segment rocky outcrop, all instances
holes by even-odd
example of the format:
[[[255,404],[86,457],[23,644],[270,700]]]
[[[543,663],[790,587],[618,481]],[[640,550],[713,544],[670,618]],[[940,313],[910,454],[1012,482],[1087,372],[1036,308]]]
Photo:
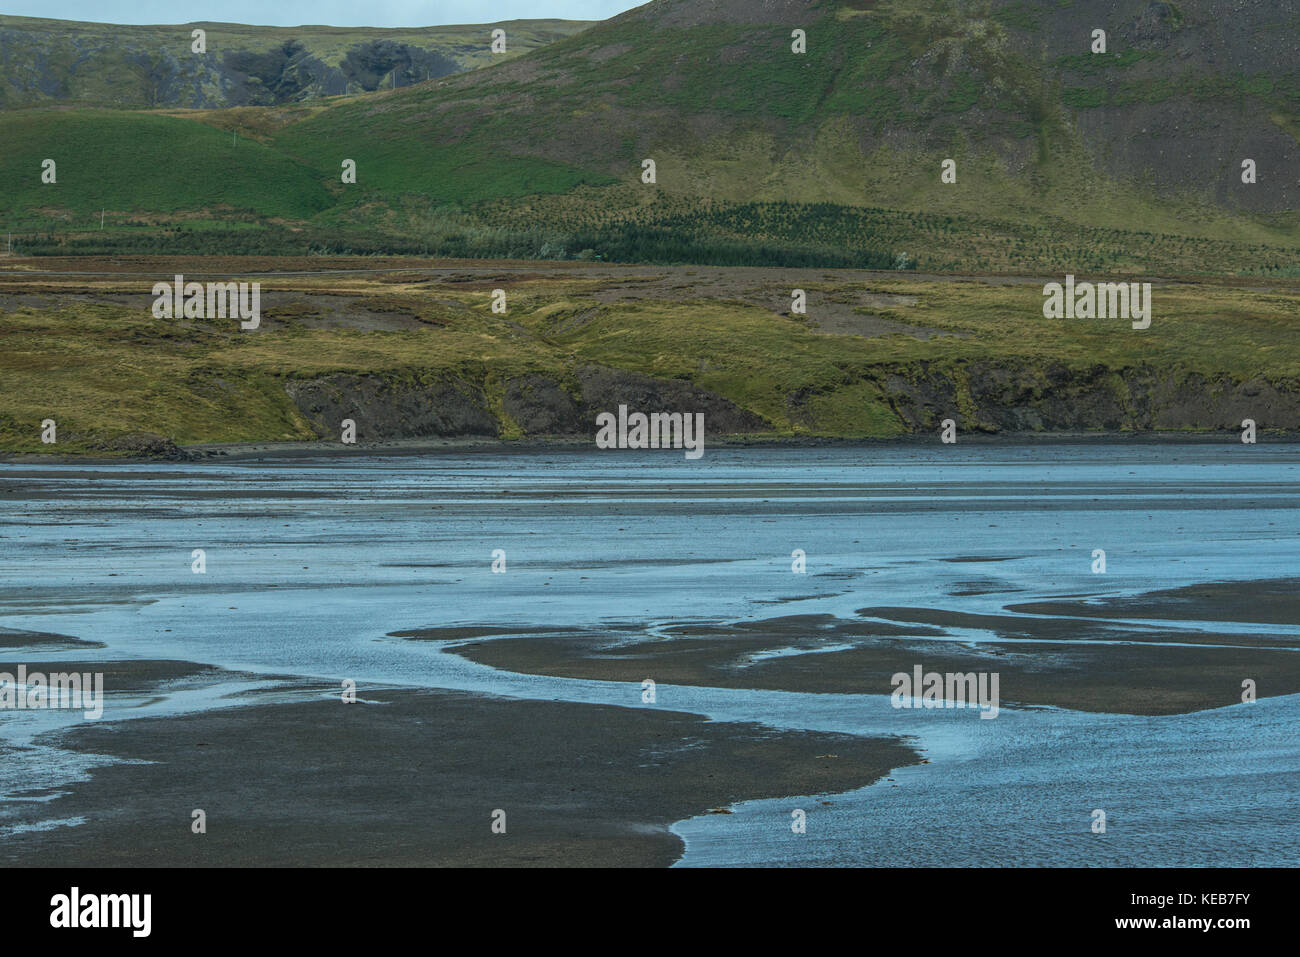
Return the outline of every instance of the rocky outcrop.
[[[497,437],[500,433],[500,422],[488,409],[485,391],[481,385],[454,378],[441,378],[430,381],[409,381],[394,377],[375,375],[336,374],[307,380],[292,380],[286,386],[286,392],[320,437],[338,437],[344,419],[351,419],[357,424],[359,437],[366,441],[435,437]]]
[[[1138,367],[1114,369],[1099,365],[1080,369],[1056,363],[1039,368],[992,363],[973,363],[948,366],[934,364],[866,370],[866,380],[875,384],[907,433],[932,431],[950,417],[964,430],[991,433],[1093,432],[1240,429],[1243,419],[1253,419],[1260,429],[1300,430],[1300,382]],[[592,438],[597,415],[626,405],[629,411],[703,413],[709,434],[716,436],[770,435],[790,431],[835,434],[818,421],[805,389],[789,396],[787,422],[771,422],[722,395],[701,388],[685,380],[660,378],[601,366],[583,366],[564,382],[538,373],[515,376],[493,386],[462,378],[340,374],[288,382],[285,390],[320,438],[337,438],[344,418],[357,422],[359,441],[461,437]],[[833,403],[834,392],[817,394]]]
[[[154,433],[136,432],[117,436],[111,439],[92,442],[86,446],[93,451],[102,451],[117,454],[124,454],[130,457],[157,459],[169,461],[184,461],[191,458],[190,454],[179,446],[169,437]]]
[[[964,428],[990,432],[1051,432],[1145,430],[1215,430],[1239,428],[1243,419],[1253,419],[1263,429],[1300,429],[1300,381],[1280,381],[1138,367],[1115,369],[1100,365],[1082,369],[1053,364],[1040,368],[974,363],[950,370],[932,366],[889,372],[880,378],[890,404],[910,431],[930,430],[951,416]]]
[[[0,108],[13,109],[59,102],[118,108],[163,107],[210,108],[283,105],[335,95],[405,87],[468,70],[488,62],[491,24],[420,29],[301,27],[267,27],[212,23],[147,26],[72,22],[0,15]],[[586,23],[549,20],[509,23],[511,54],[523,52],[579,32]],[[192,29],[206,30],[205,47],[200,53],[192,47]]]
[[[767,432],[773,431],[772,424],[716,393],[699,388],[685,380],[656,378],[626,371],[594,366],[578,369],[577,377],[580,383],[585,406],[584,413],[585,426],[580,434],[595,434],[594,418],[601,412],[617,413],[619,405],[627,405],[629,411],[703,413],[709,433],[720,435]]]
[[[338,437],[343,419],[351,418],[357,423],[359,441],[444,437],[500,437],[508,420],[526,437],[594,437],[596,416],[602,412],[616,413],[620,404],[629,406],[629,411],[702,413],[712,435],[773,432],[772,424],[719,395],[682,380],[660,378],[596,366],[580,367],[570,384],[540,374],[527,374],[506,380],[499,407],[484,384],[456,378],[408,379],[393,376],[338,374],[286,383],[286,392],[320,437]]]

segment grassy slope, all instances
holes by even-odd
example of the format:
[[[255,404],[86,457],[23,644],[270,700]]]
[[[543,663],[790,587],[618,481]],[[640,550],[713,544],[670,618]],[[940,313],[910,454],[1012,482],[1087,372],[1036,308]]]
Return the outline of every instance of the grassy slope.
[[[789,53],[788,25],[668,24],[628,14],[511,61],[406,89],[318,101],[310,106],[171,113],[198,126],[239,130],[281,157],[256,156],[257,174],[209,156],[198,162],[194,188],[168,163],[156,169],[156,142],[132,115],[94,117],[117,151],[112,166],[59,137],[68,121],[51,112],[29,114],[27,143],[0,162],[22,187],[7,202],[18,228],[59,222],[58,206],[67,206],[73,221],[106,204],[90,196],[32,189],[31,158],[56,146],[95,163],[95,178],[123,197],[122,211],[176,211],[213,219],[211,180],[226,173],[236,189],[232,205],[295,221],[312,247],[368,236],[354,248],[407,249],[445,255],[569,257],[587,248],[608,258],[732,262],[707,247],[768,243],[787,264],[849,252],[855,265],[887,265],[903,255],[926,270],[1012,269],[1254,273],[1300,271],[1300,214],[1250,214],[1212,201],[1210,185],[1172,191],[1105,175],[1086,149],[1086,117],[1139,104],[1241,112],[1282,130],[1300,130],[1300,68],[1278,63],[1269,76],[1207,69],[1153,50],[1122,50],[1107,58],[1026,51],[1048,14],[1025,4],[994,2],[991,17],[972,0],[884,0],[876,5],[823,3],[807,10],[808,54]],[[939,183],[939,162],[948,155],[959,161],[957,185]],[[640,160],[649,155],[658,161],[658,185],[640,184]],[[358,182],[344,187],[338,179],[342,159],[357,161]],[[192,138],[178,127],[168,134],[185,148]],[[216,143],[195,132],[197,149]],[[143,186],[140,171],[147,168],[156,181]]]
[[[263,144],[247,140],[238,141],[213,127],[166,116],[131,112],[79,110],[68,111],[0,113],[0,178],[7,186],[0,196],[0,211],[6,215],[5,227],[37,229],[85,223],[104,208],[119,213],[206,210],[222,205],[263,215],[307,219],[334,202],[317,172]],[[41,181],[42,161],[48,157],[56,162],[57,182],[50,184]]]
[[[454,374],[485,385],[498,403],[504,379],[531,371],[570,382],[576,367],[591,363],[657,376],[685,378],[771,420],[782,435],[890,436],[905,430],[879,387],[886,370],[913,376],[924,364],[959,383],[968,364],[984,361],[1015,372],[1058,364],[1074,370],[1138,368],[1280,382],[1300,380],[1300,355],[1292,348],[1300,295],[1293,289],[1266,293],[1212,284],[1158,288],[1152,329],[1133,333],[1124,322],[1053,322],[1042,319],[1039,286],[881,279],[869,281],[869,290],[917,296],[916,305],[877,313],[955,334],[923,340],[897,335],[869,339],[817,333],[808,324],[741,301],[685,297],[606,304],[594,297],[601,288],[621,282],[559,275],[502,284],[510,290],[511,311],[506,319],[491,315],[486,291],[468,291],[453,283],[411,286],[389,278],[278,278],[264,288],[354,296],[421,318],[420,328],[400,331],[344,331],[312,327],[312,307],[282,309],[276,326],[246,334],[226,325],[152,319],[139,281],[54,284],[35,279],[23,287],[39,295],[133,294],[136,306],[67,302],[61,306],[23,305],[4,315],[4,348],[0,350],[0,448],[49,452],[38,442],[38,422],[50,416],[60,424],[60,451],[72,451],[125,432],[154,431],[184,443],[306,439],[312,434],[282,390],[287,379],[339,372],[382,374],[412,381]],[[868,287],[831,275],[808,285],[813,312],[824,297],[860,295]],[[801,389],[811,394],[812,424],[792,418],[788,397]]]
[[[449,149],[422,130],[411,130],[397,123],[368,123],[361,120],[382,107],[369,102],[352,109],[345,103],[286,128],[274,141],[277,148],[320,169],[337,169],[345,157],[357,162],[357,192],[367,198],[415,194],[433,203],[471,203],[543,193],[561,193],[583,184],[603,184],[613,181],[609,176],[534,157],[513,156],[500,150],[484,132]]]
[[[813,46],[805,57],[790,54],[785,28],[709,24],[649,30],[639,19],[620,18],[530,54],[526,74],[517,63],[412,89],[386,99],[342,104],[286,131],[279,141],[288,151],[318,157],[343,147],[373,151],[381,174],[374,184],[390,191],[424,188],[408,167],[417,153],[437,154],[440,168],[477,165],[484,156],[564,158],[591,171],[635,184],[644,155],[656,157],[660,187],[666,194],[734,201],[783,199],[908,210],[1048,225],[1060,222],[1255,243],[1300,242],[1298,217],[1247,217],[1213,206],[1208,186],[1156,196],[1144,185],[1111,181],[1092,166],[1058,87],[1096,91],[1096,106],[1130,102],[1119,90],[1140,84],[1145,104],[1165,102],[1178,92],[1165,75],[1158,84],[1135,67],[1171,72],[1155,53],[1105,58],[1062,57],[1045,66],[1025,57],[1001,24],[931,13],[926,5],[898,0],[867,12],[827,6],[808,27]],[[1186,93],[1194,100],[1232,104],[1280,118],[1283,128],[1300,120],[1300,70],[1271,79],[1245,75],[1199,76]],[[950,155],[960,163],[956,187],[939,183],[939,163]],[[560,192],[564,185],[539,170],[535,193]],[[471,180],[466,199],[481,195]],[[934,61],[917,73],[916,60]],[[1018,148],[1024,163],[1008,161]]]

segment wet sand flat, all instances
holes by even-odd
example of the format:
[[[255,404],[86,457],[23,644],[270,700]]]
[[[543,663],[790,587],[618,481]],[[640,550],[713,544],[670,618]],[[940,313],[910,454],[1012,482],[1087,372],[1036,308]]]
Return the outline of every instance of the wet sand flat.
[[[0,627],[0,650],[9,649],[20,649],[40,651],[61,650],[79,648],[102,648],[104,644],[61,634]]]
[[[975,654],[954,644],[894,642],[839,651],[776,657],[751,663],[744,659],[752,643],[714,639],[713,647],[678,656],[672,642],[600,647],[588,639],[522,638],[466,645],[451,649],[477,662],[511,671],[612,681],[640,681],[646,678],[675,684],[820,693],[891,694],[893,673],[911,673],[914,666],[945,673],[998,672],[1002,705],[1045,705],[1099,713],[1146,715],[1170,715],[1240,704],[1243,679],[1255,679],[1260,697],[1300,693],[1300,657],[1293,652],[1108,646],[1095,648],[1047,644],[1026,653],[992,645],[988,654]]]
[[[1151,592],[1129,598],[1114,598],[1101,603],[1061,600],[1049,600],[1008,605],[1008,610],[1033,614],[1074,615],[1104,618],[1122,618],[1240,622],[1289,625],[1300,625],[1300,577],[1254,582],[1213,582]]]
[[[20,665],[25,666],[29,673],[102,673],[105,693],[114,695],[148,693],[167,690],[182,681],[206,685],[222,673],[221,669],[197,663],[162,659],[138,659],[119,661],[73,660],[60,658],[56,660],[25,658],[15,661],[11,655],[0,654],[0,672],[15,673]]]
[[[678,684],[820,693],[890,694],[891,676],[920,664],[927,672],[998,672],[1002,704],[1045,705],[1092,712],[1144,715],[1176,714],[1240,704],[1244,679],[1254,680],[1258,697],[1300,693],[1300,656],[1294,635],[1263,636],[1183,631],[1069,619],[962,614],[942,609],[862,608],[860,615],[893,619],[893,623],[843,620],[824,615],[796,615],[742,623],[710,622],[683,623],[664,630],[663,637],[614,636],[582,630],[468,641],[448,649],[469,659],[502,670],[554,676],[630,682],[646,679]],[[1283,585],[1269,581],[1232,584],[1233,593],[1245,604],[1258,594],[1260,615],[1284,618],[1286,613],[1263,600],[1272,594],[1282,605]],[[1218,589],[1208,588],[1197,599],[1195,588],[1182,597],[1180,619],[1213,621]],[[1121,600],[1121,607],[1136,617],[1158,619],[1164,596]],[[985,628],[1011,640],[969,642],[943,628]],[[1071,612],[1113,608],[1101,603],[1048,605]],[[428,639],[454,639],[435,629],[409,634]]]
[[[33,820],[85,818],[85,823],[5,840],[0,858],[8,866],[668,866],[680,856],[683,842],[668,829],[674,821],[745,799],[845,791],[867,785],[899,766],[917,762],[915,753],[892,741],[823,733],[779,733],[753,725],[718,723],[675,712],[495,698],[454,692],[359,689],[357,703],[345,705],[336,699],[229,708],[192,715],[83,726],[62,735],[60,746],[144,762],[105,766],[49,804],[27,808]],[[200,807],[207,815],[207,834],[191,833],[191,812]],[[506,834],[492,833],[492,814],[506,811]]]
[[[1254,467],[1207,446],[989,444],[948,450],[915,444],[712,450],[706,465],[564,450],[529,456],[490,450],[133,467],[9,465],[1,482],[12,506],[2,528],[12,576],[0,591],[0,658],[38,670],[105,671],[105,718],[28,711],[1,715],[1,861],[25,864],[737,864],[870,864],[915,839],[968,863],[1194,862],[1210,840],[1223,860],[1292,862],[1293,713],[1300,696],[1294,604],[1295,450],[1260,448]],[[995,672],[1001,677],[998,721],[963,711],[891,709],[892,675],[918,666],[934,672]],[[1122,805],[1129,830],[1104,853],[1072,843],[1077,810]],[[788,813],[812,800],[816,841],[791,842]],[[1205,585],[1219,570],[1268,580]],[[356,678],[360,704],[340,703],[342,678]],[[1089,571],[1095,547],[1110,554],[1110,575]],[[1258,683],[1258,706],[1239,705],[1244,679]],[[658,705],[641,705],[643,679],[659,682]],[[190,833],[194,808],[208,813],[208,834]],[[793,574],[792,549],[807,549],[807,574]],[[207,549],[207,573],[193,573],[192,549]],[[952,828],[988,838],[950,846]],[[510,554],[506,575],[491,567],[496,547]],[[1191,808],[1214,833],[1184,829]],[[507,812],[507,834],[491,833],[496,808]]]

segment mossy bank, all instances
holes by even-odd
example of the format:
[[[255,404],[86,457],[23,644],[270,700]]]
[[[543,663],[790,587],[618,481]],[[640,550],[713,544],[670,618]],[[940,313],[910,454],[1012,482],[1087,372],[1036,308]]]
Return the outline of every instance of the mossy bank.
[[[1042,316],[1044,278],[908,277],[863,271],[355,260],[140,260],[12,260],[0,274],[0,449],[13,452],[173,455],[186,445],[338,440],[350,418],[359,443],[432,438],[571,439],[594,436],[596,415],[618,410],[703,413],[710,442],[733,438],[893,437],[936,430],[949,418],[966,434],[1238,429],[1250,418],[1262,432],[1300,429],[1300,351],[1294,348],[1300,293],[1297,281],[1153,281],[1151,328],[1135,331],[1123,320],[1054,320]],[[156,319],[149,290],[158,277],[205,271],[261,283],[259,327],[242,331],[238,319]],[[805,290],[807,313],[793,310],[793,289]],[[46,421],[55,422],[56,442],[41,441]],[[505,313],[491,311],[496,291],[504,293]]]

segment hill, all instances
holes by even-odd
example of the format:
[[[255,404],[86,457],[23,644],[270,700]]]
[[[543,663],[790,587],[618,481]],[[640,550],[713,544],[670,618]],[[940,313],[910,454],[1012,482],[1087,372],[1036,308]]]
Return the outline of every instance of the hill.
[[[206,125],[257,142],[275,173],[218,209],[194,178],[224,175],[210,162],[197,173],[157,160],[152,136],[107,172],[98,157],[77,157],[100,178],[152,177],[153,202],[119,182],[111,191],[124,199],[105,232],[75,230],[77,217],[106,204],[63,187],[9,197],[6,216],[21,227],[26,252],[379,252],[435,255],[927,269],[1296,274],[1300,255],[1300,15],[1290,3],[1250,3],[1225,12],[1211,0],[1098,0],[1035,4],[1003,0],[658,0],[497,65],[400,88],[294,106],[171,112],[168,137],[185,146]],[[31,181],[41,138],[27,135],[24,155],[0,157],[0,174]],[[141,113],[95,119],[117,143],[138,141]],[[69,121],[47,111],[22,120],[57,137]],[[311,170],[322,193],[280,185]],[[341,182],[343,161],[356,164],[356,183]],[[655,182],[642,182],[644,160],[655,161]],[[1106,31],[1106,52],[1093,52],[1097,29]],[[1257,181],[1243,182],[1244,161],[1253,161]]]
[[[207,108],[294,103],[325,96],[360,93],[386,86],[399,87],[486,65],[494,58],[513,57],[586,28],[587,21],[520,20],[491,24],[400,29],[305,26],[286,28],[203,22],[175,25],[141,26],[61,21],[0,15],[0,110],[59,103],[118,108],[184,107]],[[498,27],[506,31],[506,53],[494,54],[490,48],[491,32]],[[192,30],[205,30],[205,52],[193,52]]]

